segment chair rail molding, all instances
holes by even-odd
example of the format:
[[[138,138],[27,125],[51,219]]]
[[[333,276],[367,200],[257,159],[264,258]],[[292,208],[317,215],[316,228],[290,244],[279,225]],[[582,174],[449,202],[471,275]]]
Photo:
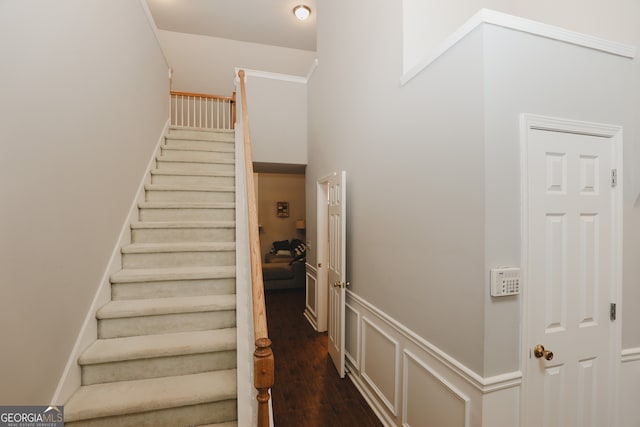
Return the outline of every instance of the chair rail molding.
[[[623,349],[621,353],[621,362],[623,363],[636,362],[640,361],[640,347],[635,347],[637,348],[633,348]]]

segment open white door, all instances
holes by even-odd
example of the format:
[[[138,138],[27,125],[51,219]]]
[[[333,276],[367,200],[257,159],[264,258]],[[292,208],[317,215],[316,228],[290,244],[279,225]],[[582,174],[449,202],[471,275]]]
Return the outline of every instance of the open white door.
[[[329,304],[328,329],[328,351],[341,379],[345,376],[345,289],[348,284],[346,280],[346,205],[345,201],[346,191],[345,185],[346,179],[346,174],[343,170],[342,174],[335,174],[328,178],[327,182],[328,186],[328,280]]]
[[[619,236],[616,225],[619,214],[616,201],[620,187],[616,175],[616,141],[614,129],[608,135],[601,129],[579,129],[575,123],[568,124],[570,129],[554,128],[555,123],[533,116],[525,127],[527,182],[524,193],[528,205],[526,227],[527,299],[526,342],[524,392],[524,425],[537,425],[549,427],[595,427],[611,425],[612,407],[611,395],[616,381],[612,370],[615,353],[615,316],[610,313],[610,304],[616,300],[616,255]]]

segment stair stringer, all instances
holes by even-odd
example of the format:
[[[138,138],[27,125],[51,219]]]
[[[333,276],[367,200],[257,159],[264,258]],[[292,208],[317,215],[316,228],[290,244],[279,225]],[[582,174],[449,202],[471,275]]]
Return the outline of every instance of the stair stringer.
[[[248,219],[245,160],[242,126],[237,125],[235,134],[236,174],[236,296],[237,300],[236,311],[237,320],[236,324],[237,332],[237,358],[238,394],[237,398],[239,426],[255,426],[257,418],[257,392],[253,386],[254,382],[253,369],[253,353],[255,349],[251,289],[251,273],[249,240]]]
[[[68,400],[71,396],[81,385],[81,368],[78,362],[79,356],[94,342],[98,339],[98,323],[95,312],[111,300],[111,284],[110,279],[111,275],[122,269],[122,259],[121,248],[131,243],[131,224],[138,220],[138,203],[145,201],[145,186],[151,182],[151,171],[154,167],[157,156],[161,153],[161,148],[170,125],[171,120],[167,119],[148,162],[135,196],[132,201],[127,217],[126,217],[106,268],[84,320],[50,403],[53,406],[61,405]]]

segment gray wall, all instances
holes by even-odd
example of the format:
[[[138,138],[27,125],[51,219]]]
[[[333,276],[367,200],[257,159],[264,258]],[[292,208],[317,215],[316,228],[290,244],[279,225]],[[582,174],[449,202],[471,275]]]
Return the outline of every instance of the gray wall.
[[[490,25],[484,27],[485,41],[485,58],[486,182],[486,269],[502,264],[521,265],[520,252],[520,138],[519,117],[522,112],[624,126],[625,184],[624,198],[625,232],[625,251],[628,257],[640,254],[628,237],[638,232],[634,225],[640,212],[632,207],[635,199],[631,175],[639,164],[636,155],[638,142],[637,126],[632,117],[634,93],[628,89],[634,78],[635,61],[584,48]],[[520,320],[518,299],[491,299],[488,295],[485,299],[486,311],[485,375],[504,373],[505,365],[517,368],[507,360],[518,360]],[[625,290],[635,288],[638,276],[633,262],[625,262]],[[624,319],[623,327],[626,331],[637,330],[636,323],[629,323]],[[637,301],[626,300],[625,307],[632,310]],[[489,294],[488,277],[485,294]]]
[[[520,187],[519,114],[525,112],[617,124],[625,126],[625,239],[623,349],[640,345],[640,289],[637,263],[639,222],[636,204],[638,189],[638,62],[486,25],[477,29],[403,87],[398,82],[402,69],[401,4],[387,2],[360,9],[357,30],[350,20],[353,5],[330,0],[319,3],[318,40],[319,66],[309,82],[309,165],[307,169],[307,235],[313,246],[307,261],[316,264],[316,179],[335,171],[347,170],[347,275],[351,290],[484,377],[520,370],[520,298],[490,299],[487,270],[497,265],[520,265]]]
[[[329,1],[319,4],[318,39],[319,66],[309,82],[309,165],[307,169],[307,235],[313,246],[308,262],[316,264],[316,180],[334,171],[347,170],[347,277],[351,284],[351,290],[477,372],[483,372],[484,312],[484,204],[483,87],[482,32],[475,32],[449,52],[439,61],[404,87],[399,86],[401,71],[401,5],[369,4],[367,8],[359,9],[358,32],[354,31],[349,8],[355,5]]]
[[[0,400],[3,404],[48,404],[105,270],[145,169],[168,116],[168,90],[167,65],[142,7],[138,1],[122,0],[98,1],[67,0],[55,2],[27,1],[0,1],[0,56],[1,60],[0,145],[0,281],[0,341],[2,345]]]
[[[257,76],[249,72],[246,78],[247,96],[247,109],[249,117],[253,161],[261,163],[274,163],[303,165],[307,163],[307,87],[303,80],[297,81],[290,81],[274,78]]]

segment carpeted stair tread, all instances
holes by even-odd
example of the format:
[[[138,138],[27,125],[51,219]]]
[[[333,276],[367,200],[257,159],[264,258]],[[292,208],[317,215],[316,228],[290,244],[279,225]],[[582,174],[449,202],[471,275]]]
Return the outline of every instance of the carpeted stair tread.
[[[236,276],[236,266],[216,266],[214,267],[186,267],[164,268],[142,269],[124,269],[111,275],[111,283],[121,283],[137,282],[160,281],[189,280],[209,279],[232,278]]]
[[[178,228],[235,228],[236,224],[235,221],[139,221],[131,224],[131,228],[136,229],[150,229],[163,228],[167,229]]]
[[[230,209],[235,208],[235,203],[231,202],[217,202],[205,203],[183,202],[171,202],[155,201],[153,202],[140,202],[138,206],[142,209],[210,209],[214,208],[223,209]]]
[[[97,311],[96,316],[99,319],[110,319],[164,315],[168,314],[191,313],[215,311],[235,310],[236,304],[236,298],[235,294],[229,294],[227,295],[214,295],[190,297],[178,297],[134,300],[115,300],[108,303]]]
[[[166,140],[187,140],[208,141],[212,141],[235,142],[235,135],[234,130],[214,129],[216,130],[204,130],[196,128],[170,128],[166,136]]]
[[[234,369],[188,375],[90,385],[81,387],[65,405],[65,422],[71,422],[81,420],[121,415],[194,405],[203,403],[235,399],[237,394],[236,373]]]
[[[231,159],[211,159],[203,157],[199,153],[195,152],[191,152],[189,153],[173,153],[170,155],[167,153],[156,157],[156,160],[161,161],[169,162],[186,163],[196,163],[219,164],[226,164],[235,165],[235,160]]]
[[[105,339],[99,339],[86,350],[79,358],[79,364],[84,365],[106,363],[149,358],[204,353],[217,351],[236,350],[236,328],[231,328],[214,330],[163,334]]]
[[[160,169],[154,169],[150,171],[152,175],[163,175],[186,176],[193,176],[216,177],[232,177],[236,176],[234,172],[214,171],[186,171],[182,170]]]
[[[135,222],[131,224],[131,229],[157,229],[161,228],[164,229],[187,228],[235,228],[235,221],[144,221],[140,222]]]
[[[145,190],[150,191],[192,191],[209,192],[213,191],[226,192],[235,192],[235,187],[231,186],[210,186],[182,185],[160,184],[145,184]]]
[[[125,246],[120,250],[124,254],[162,253],[183,252],[195,252],[218,251],[234,251],[236,246],[235,242],[180,242],[178,243],[136,243]]]
[[[172,145],[162,145],[161,147],[162,151],[187,151],[202,152],[213,153],[217,152],[222,153],[235,153],[235,149],[233,146],[227,147],[206,147],[198,148],[188,147],[184,147]]]

